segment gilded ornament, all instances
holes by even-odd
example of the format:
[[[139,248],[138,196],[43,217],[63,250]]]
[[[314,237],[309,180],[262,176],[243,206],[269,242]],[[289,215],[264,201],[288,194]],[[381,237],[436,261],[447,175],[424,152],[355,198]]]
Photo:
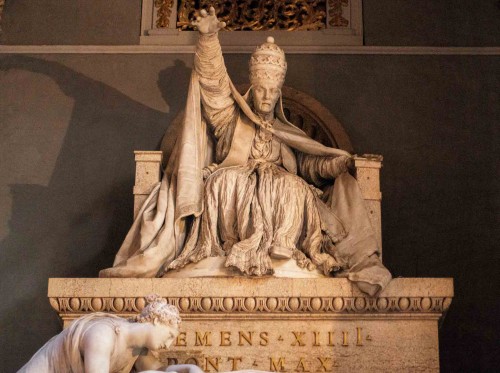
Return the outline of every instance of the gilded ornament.
[[[329,22],[329,26],[334,27],[346,27],[349,25],[349,21],[343,17],[343,7],[349,6],[349,0],[329,0],[328,2]]]
[[[231,31],[242,30],[250,31],[271,30],[286,30],[290,31],[301,30],[320,30],[326,28],[326,0],[249,0],[241,1],[215,0],[180,0],[178,4],[178,10],[177,28],[181,30],[192,30],[191,21],[195,16],[197,9],[207,9],[213,5],[220,21],[226,22],[226,29]]]
[[[156,26],[158,28],[168,28],[170,23],[170,17],[172,13],[172,9],[174,1],[172,0],[155,0],[154,5],[157,11],[157,15]]]

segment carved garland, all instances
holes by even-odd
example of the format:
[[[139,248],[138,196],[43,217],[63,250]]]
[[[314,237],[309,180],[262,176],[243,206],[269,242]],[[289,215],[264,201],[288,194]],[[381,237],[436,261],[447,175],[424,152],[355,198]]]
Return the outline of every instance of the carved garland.
[[[176,306],[183,313],[327,313],[411,313],[415,312],[422,313],[441,313],[447,310],[451,302],[451,298],[443,297],[384,297],[376,298],[354,297],[194,297],[190,298],[184,297],[166,297],[169,303]],[[50,299],[50,304],[60,314],[69,313],[106,312],[115,313],[138,313],[145,307],[145,298],[141,297],[112,298],[106,297],[59,297]]]
[[[192,30],[190,23],[195,11],[196,6],[204,8],[215,6],[220,19],[226,22],[228,30],[269,30],[273,29],[286,30],[320,30],[325,28],[325,21],[326,15],[324,1],[320,0],[294,0],[290,1],[278,0],[274,2],[262,1],[255,3],[248,0],[241,2],[200,0],[198,5],[194,0],[180,0],[178,6],[178,14],[177,27],[182,30]],[[349,27],[349,20],[343,17],[343,8],[349,6],[349,0],[328,0],[328,24],[332,27]],[[169,28],[174,0],[154,0],[157,18],[156,23],[156,28]],[[0,0],[0,20],[4,1]]]
[[[328,0],[329,8],[329,25],[333,27],[346,27],[349,25],[349,21],[343,17],[343,7],[349,6],[349,0]]]
[[[221,20],[226,22],[228,30],[270,30],[274,29],[283,30],[320,30],[325,28],[325,20],[326,16],[324,0],[294,0],[290,1],[278,0],[274,2],[260,1],[256,4],[248,0],[241,2],[202,0],[197,4],[192,0],[180,0],[178,4],[178,16],[176,27],[182,30],[192,30],[190,23],[195,14],[196,6],[204,8],[215,6]],[[330,27],[349,27],[349,20],[343,16],[343,8],[349,6],[349,0],[328,0],[328,23]],[[153,0],[156,11],[156,28],[169,28],[174,0]],[[0,22],[3,5],[5,0],[0,0]]]
[[[156,27],[159,28],[168,28],[170,23],[170,17],[172,13],[172,8],[175,0],[154,0],[154,5],[157,10],[157,14]]]

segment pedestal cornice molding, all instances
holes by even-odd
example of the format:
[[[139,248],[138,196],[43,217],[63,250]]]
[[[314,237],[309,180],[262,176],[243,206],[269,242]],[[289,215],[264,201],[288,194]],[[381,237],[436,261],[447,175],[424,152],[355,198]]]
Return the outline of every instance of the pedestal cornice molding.
[[[281,314],[308,313],[344,313],[348,314],[383,313],[444,313],[449,307],[452,297],[408,297],[403,295],[398,297],[382,297],[374,298],[337,296],[339,297],[233,297],[229,296],[223,297],[169,297],[165,294],[159,294],[166,297],[170,304],[174,305],[183,313],[277,313]],[[105,312],[121,314],[135,314],[141,312],[145,305],[145,297],[75,297],[50,297],[50,305],[61,314],[67,313],[71,314],[95,312]]]
[[[49,282],[48,294],[51,305],[63,319],[74,318],[88,312],[106,312],[124,315],[139,313],[145,305],[145,296],[154,293],[166,298],[171,304],[175,305],[184,316],[204,315],[208,317],[268,314],[287,317],[299,314],[306,314],[317,317],[324,315],[341,317],[350,315],[378,317],[407,316],[418,314],[430,316],[434,314],[437,318],[447,311],[453,298],[453,279],[394,279],[379,297],[370,297],[360,291],[346,279],[327,278],[321,279],[281,278],[251,279],[244,278],[132,279],[71,279],[51,278]]]
[[[123,317],[129,317],[141,311],[145,305],[145,296],[155,293],[165,298],[179,309],[182,321],[180,334],[169,350],[159,352],[162,361],[196,364],[206,371],[226,371],[242,369],[289,372],[376,371],[414,371],[439,372],[438,326],[453,299],[453,280],[444,278],[394,278],[378,297],[370,297],[363,293],[346,278],[296,278],[283,277],[251,278],[234,276],[230,277],[167,278],[83,278],[49,279],[48,295],[52,306],[58,313],[66,328],[74,319],[95,311],[106,312]]]

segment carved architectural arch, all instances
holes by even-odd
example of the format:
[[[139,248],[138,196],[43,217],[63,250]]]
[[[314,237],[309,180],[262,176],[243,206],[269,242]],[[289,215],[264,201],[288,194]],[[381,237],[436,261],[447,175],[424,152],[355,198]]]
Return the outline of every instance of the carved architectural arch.
[[[292,123],[303,130],[310,137],[328,146],[339,148],[347,151],[353,154],[353,148],[350,139],[342,125],[330,111],[317,100],[305,93],[290,87],[284,86],[282,88],[283,104],[286,117]],[[237,86],[238,90],[243,93],[250,88],[248,84]]]

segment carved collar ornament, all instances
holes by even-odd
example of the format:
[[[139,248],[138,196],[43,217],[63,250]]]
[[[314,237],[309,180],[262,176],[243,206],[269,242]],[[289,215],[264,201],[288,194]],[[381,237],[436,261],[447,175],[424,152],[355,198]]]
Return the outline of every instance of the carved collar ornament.
[[[249,63],[250,77],[250,81],[252,85],[257,85],[264,82],[272,82],[281,88],[285,79],[287,68],[287,64],[284,52],[274,41],[274,37],[268,37],[266,42],[256,48],[255,52],[252,55]]]

